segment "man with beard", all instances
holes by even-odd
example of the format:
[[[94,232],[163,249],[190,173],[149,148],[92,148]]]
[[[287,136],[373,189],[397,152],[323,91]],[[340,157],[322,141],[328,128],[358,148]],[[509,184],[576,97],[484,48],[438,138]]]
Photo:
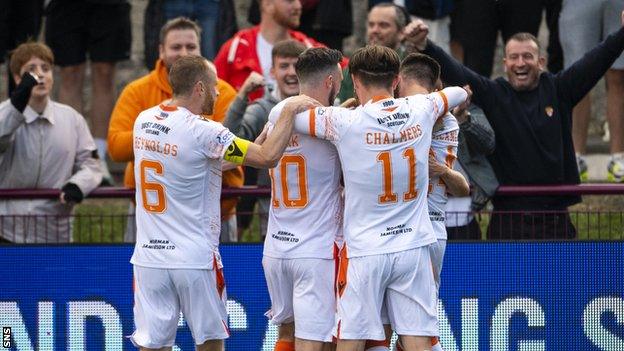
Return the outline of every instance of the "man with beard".
[[[134,315],[136,329],[131,338],[132,342],[143,350],[170,350],[174,343],[180,312],[184,314],[198,350],[223,351],[223,339],[228,337],[225,284],[218,247],[219,241],[221,178],[222,161],[267,168],[275,166],[283,153],[293,130],[293,115],[303,109],[319,105],[307,97],[298,97],[285,107],[282,119],[261,146],[235,136],[226,127],[203,116],[213,114],[213,106],[218,93],[216,76],[206,59],[198,56],[188,56],[175,61],[169,73],[173,96],[170,102],[160,104],[142,112],[135,121],[133,132],[133,147],[136,160],[134,170],[138,182],[136,194],[137,240],[131,261],[135,278]]]
[[[299,0],[260,0],[261,20],[259,25],[240,31],[223,45],[219,51],[215,60],[218,76],[226,81],[239,90],[252,71],[263,75],[269,86],[275,86],[275,80],[270,74],[272,62],[271,57],[271,50],[276,43],[285,40],[292,39],[303,43],[308,48],[325,46],[293,28],[299,27],[302,7]],[[262,89],[257,89],[248,96],[251,101],[262,97]],[[346,60],[343,59],[342,66],[346,65]]]
[[[182,57],[200,54],[200,30],[196,23],[186,18],[181,17],[168,21],[163,27],[160,34],[159,59],[156,64],[156,68],[148,74],[128,84],[121,93],[112,112],[108,135],[108,151],[113,161],[120,162],[128,162],[125,173],[124,186],[131,188],[135,188],[135,181],[133,171],[133,152],[132,127],[136,118],[140,112],[171,98],[172,94],[172,89],[168,79],[169,71],[174,62]],[[236,93],[234,89],[225,81],[217,80],[217,87],[219,94],[216,100],[213,114],[207,117],[219,122],[225,119],[226,112]],[[222,229],[223,241],[236,241],[236,220],[235,211],[236,199],[225,199],[222,203],[223,224]],[[239,187],[243,182],[242,170],[237,168],[224,173],[223,181],[225,185]],[[134,224],[130,223],[130,230],[126,231],[124,241],[129,242],[134,241]]]
[[[406,55],[405,49],[402,44],[403,38],[403,30],[410,20],[409,13],[402,7],[389,2],[385,2],[373,6],[368,13],[366,30],[367,42],[368,45],[381,45],[395,50],[399,55],[402,60]],[[347,67],[343,71],[344,79],[338,97],[342,103],[354,96],[353,84]]]
[[[273,324],[278,325],[278,338],[274,351],[322,351],[332,339],[336,299],[334,289],[335,262],[337,250],[335,244],[342,236],[342,215],[343,209],[340,162],[337,150],[331,143],[304,134],[293,134],[283,156],[276,167],[270,170],[272,187],[272,192],[267,235],[264,242],[263,266],[271,301],[271,310],[267,313]],[[327,48],[313,48],[305,51],[296,63],[297,75],[300,81],[301,93],[315,99],[325,106],[331,106],[342,81],[342,74],[339,64],[342,56],[339,51]],[[272,117],[278,116],[292,97],[279,103],[271,112]]]
[[[406,39],[413,47],[437,60],[442,68],[442,80],[450,84],[469,84],[474,93],[473,101],[483,109],[496,135],[496,148],[489,158],[499,182],[504,185],[530,185],[579,184],[579,176],[572,138],[572,109],[595,85],[624,50],[624,27],[619,29],[569,67],[555,74],[544,71],[546,60],[540,53],[539,41],[529,33],[516,33],[506,42],[503,61],[507,79],[501,78],[491,80],[474,72],[457,62],[437,46],[427,40],[427,27],[421,22],[413,22],[406,29]],[[494,239],[538,239],[574,238],[576,232],[566,208],[581,201],[580,196],[534,196],[512,197],[496,196],[492,200],[495,209],[489,225],[488,236]],[[624,25],[624,11],[619,21]]]
[[[279,102],[288,97],[299,94],[299,84],[295,68],[299,56],[307,48],[301,43],[294,40],[286,40],[276,44],[272,51],[272,65],[270,73],[276,79],[276,87],[272,89],[265,89],[265,95],[249,105],[248,94],[265,83],[264,78],[256,72],[252,72],[245,82],[228,110],[227,117],[223,124],[236,135],[244,139],[254,140],[260,135],[268,119],[269,112]],[[241,214],[245,212],[253,212],[256,201],[256,197],[245,197],[238,203],[238,221],[239,239],[242,235],[243,230],[247,229],[251,221],[251,215]],[[252,168],[245,168],[245,185],[271,186],[268,172],[263,170],[257,171]],[[263,237],[266,232],[269,207],[269,198],[264,198],[258,199],[260,224],[260,233]]]

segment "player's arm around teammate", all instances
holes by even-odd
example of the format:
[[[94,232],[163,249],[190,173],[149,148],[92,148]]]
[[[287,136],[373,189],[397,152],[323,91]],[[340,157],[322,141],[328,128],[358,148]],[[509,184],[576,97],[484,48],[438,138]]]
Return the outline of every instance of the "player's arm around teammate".
[[[245,146],[246,154],[242,164],[248,166],[259,168],[271,168],[276,166],[286,147],[294,128],[294,118],[297,114],[320,105],[317,101],[305,95],[300,95],[290,99],[284,106],[279,118],[275,124],[272,132],[268,134],[265,141],[260,145],[247,141]],[[235,149],[238,146],[234,145]],[[228,149],[227,155],[230,150]]]

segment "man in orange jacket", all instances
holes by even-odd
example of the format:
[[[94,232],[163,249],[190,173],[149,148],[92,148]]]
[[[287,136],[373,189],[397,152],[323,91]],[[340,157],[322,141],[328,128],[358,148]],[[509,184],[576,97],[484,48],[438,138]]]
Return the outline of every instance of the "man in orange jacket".
[[[252,71],[263,75],[267,84],[274,86],[275,79],[269,74],[272,63],[271,51],[274,45],[280,41],[291,39],[301,42],[308,48],[326,46],[308,37],[303,33],[293,29],[299,27],[302,7],[300,1],[274,0],[260,0],[261,21],[259,25],[239,31],[221,47],[215,59],[215,64],[217,68],[218,77],[226,81],[238,90]],[[263,96],[263,89],[257,89],[249,95],[250,102]],[[344,68],[348,62],[344,57],[340,65]]]
[[[172,97],[172,89],[168,80],[168,73],[171,66],[177,59],[190,55],[200,55],[200,30],[196,23],[186,18],[178,18],[168,21],[162,28],[160,34],[159,57],[155,69],[148,74],[128,84],[124,89],[118,99],[111,116],[108,137],[108,149],[111,159],[117,162],[128,162],[125,172],[124,183],[126,187],[135,188],[135,182],[133,170],[133,125],[139,113]],[[237,199],[223,199],[221,205],[222,227],[222,242],[237,241],[235,207]],[[206,117],[219,122],[225,119],[227,109],[236,96],[236,91],[226,82],[218,79],[217,88],[219,95],[215,103],[214,114]],[[243,174],[241,168],[236,168],[223,173],[223,186],[240,187],[243,183]],[[124,240],[128,242],[134,241],[134,230],[127,230]]]

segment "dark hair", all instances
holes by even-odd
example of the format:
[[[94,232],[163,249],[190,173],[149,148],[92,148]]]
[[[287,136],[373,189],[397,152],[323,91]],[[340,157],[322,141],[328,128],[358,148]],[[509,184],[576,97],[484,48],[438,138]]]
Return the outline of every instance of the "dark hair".
[[[538,49],[538,54],[541,50],[541,46],[538,40],[533,34],[526,32],[522,32],[512,35],[505,43],[505,50],[508,43],[512,40],[522,42],[528,41],[532,41],[536,44]]]
[[[406,8],[402,6],[395,4],[391,2],[383,2],[377,4],[370,9],[371,10],[375,8],[394,8],[395,12],[395,23],[399,31],[402,31],[407,25],[410,21],[410,15]]]
[[[194,55],[193,55],[180,58],[172,65],[169,74],[169,79],[174,96],[188,96],[197,82],[200,81],[207,83],[212,80],[216,79],[212,70],[208,66],[206,59],[200,56]]]
[[[30,41],[19,45],[16,49],[14,49],[11,53],[9,64],[9,68],[11,73],[18,76],[20,75],[20,71],[23,65],[27,63],[32,57],[36,57],[52,65],[54,64],[54,56],[50,48],[43,43]]]
[[[277,42],[274,46],[271,53],[272,57],[272,61],[274,62],[276,57],[289,58],[297,58],[300,54],[306,50],[306,48],[301,42],[294,40],[282,40],[284,41]]]
[[[400,72],[401,77],[414,80],[431,91],[434,90],[435,87],[440,75],[440,65],[431,57],[423,54],[415,53],[411,53],[403,59],[401,63]]]
[[[400,59],[396,51],[387,47],[378,45],[368,45],[355,51],[349,63],[349,72],[359,78],[364,85],[391,88],[393,79],[398,76],[400,64]]]
[[[164,40],[169,32],[175,30],[191,30],[195,31],[199,40],[201,41],[201,28],[192,20],[186,17],[176,17],[166,22],[161,29],[159,37],[160,44],[164,44]]]
[[[337,65],[342,59],[342,55],[340,51],[334,49],[323,47],[318,48],[311,48],[306,50],[300,55],[295,67],[297,75],[300,81],[306,82],[316,77],[320,73],[325,73],[338,68]]]

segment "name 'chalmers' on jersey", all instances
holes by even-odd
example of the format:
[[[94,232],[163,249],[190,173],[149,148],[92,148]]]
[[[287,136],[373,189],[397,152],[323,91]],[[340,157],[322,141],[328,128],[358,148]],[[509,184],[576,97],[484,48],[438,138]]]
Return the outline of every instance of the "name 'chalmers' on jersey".
[[[397,99],[382,97],[370,101],[364,105],[352,110],[338,107],[320,107],[300,114],[296,117],[295,132],[331,141],[336,147],[340,157],[345,183],[344,237],[348,257],[353,257],[398,252],[430,244],[436,241],[427,210],[428,158],[433,126],[437,118],[453,107],[464,101],[467,95],[462,88],[452,87],[439,92]],[[271,116],[270,121],[275,122],[276,116]]]

